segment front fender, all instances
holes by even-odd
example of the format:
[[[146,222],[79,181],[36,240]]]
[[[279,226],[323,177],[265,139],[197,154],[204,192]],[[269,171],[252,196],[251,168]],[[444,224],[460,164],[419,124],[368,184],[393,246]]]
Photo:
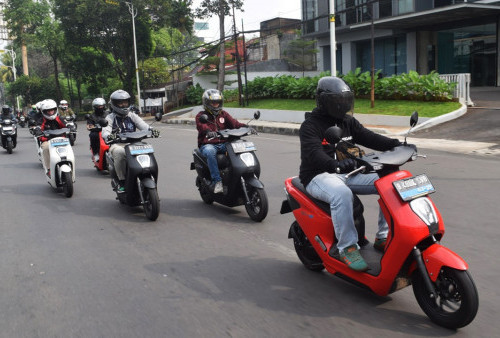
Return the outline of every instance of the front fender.
[[[435,282],[437,278],[442,267],[444,266],[459,270],[468,270],[468,264],[458,255],[449,249],[439,244],[434,244],[421,253],[428,273],[432,281]]]
[[[150,177],[144,177],[146,178],[142,178],[141,181],[144,187],[148,188],[149,189],[155,189],[156,187],[156,182]]]
[[[258,179],[254,176],[249,176],[251,177],[245,177],[245,180],[247,184],[255,188],[259,189],[263,189],[264,187],[263,183]]]
[[[71,172],[71,168],[68,164],[64,164],[60,166],[60,170],[61,174],[63,172]]]

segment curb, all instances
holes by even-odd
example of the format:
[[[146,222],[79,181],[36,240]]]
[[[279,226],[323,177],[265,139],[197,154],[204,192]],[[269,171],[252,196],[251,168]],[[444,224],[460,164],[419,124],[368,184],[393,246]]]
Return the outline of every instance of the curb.
[[[460,108],[454,111],[428,120],[418,125],[410,131],[412,131],[413,132],[426,129],[455,119],[463,115],[467,112],[467,107],[464,103]],[[402,134],[398,134],[398,135],[402,135],[406,133],[400,133]]]

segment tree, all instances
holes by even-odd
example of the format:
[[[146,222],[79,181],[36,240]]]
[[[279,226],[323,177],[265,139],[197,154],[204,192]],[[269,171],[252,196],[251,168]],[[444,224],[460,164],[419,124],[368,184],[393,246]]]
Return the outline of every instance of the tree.
[[[316,40],[306,40],[299,36],[296,40],[291,41],[287,49],[284,51],[285,59],[291,63],[299,66],[302,71],[302,75],[304,78],[306,68],[315,64],[314,57],[318,51],[315,47],[316,43]]]
[[[216,14],[219,18],[220,42],[219,40],[220,47],[219,51],[221,56],[219,62],[219,68],[218,66],[219,73],[217,87],[218,90],[223,91],[224,87],[225,73],[225,45],[224,41],[226,41],[224,20],[226,16],[230,15],[230,11],[232,7],[241,10],[243,5],[243,0],[203,0],[199,7],[196,11],[196,15],[201,18],[211,17]]]

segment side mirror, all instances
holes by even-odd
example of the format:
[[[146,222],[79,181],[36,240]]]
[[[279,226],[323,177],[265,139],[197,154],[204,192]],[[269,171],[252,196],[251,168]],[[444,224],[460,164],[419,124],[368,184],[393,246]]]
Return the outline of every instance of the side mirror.
[[[207,123],[208,121],[208,116],[206,114],[202,114],[199,118],[199,121],[202,123]]]
[[[108,120],[107,120],[103,118],[100,118],[98,122],[101,127],[106,127],[108,124]]]
[[[254,119],[257,120],[259,119],[261,115],[260,111],[256,111],[254,114]]]
[[[156,114],[155,112],[155,120],[157,121],[161,121],[162,117],[162,113],[161,112],[157,112]]]
[[[325,139],[331,144],[335,144],[339,142],[341,140],[342,136],[342,130],[340,127],[336,126],[331,126],[333,127],[328,128],[325,133]]]
[[[87,121],[90,117],[90,115],[89,114],[85,114],[85,116],[84,116]]]
[[[418,122],[418,112],[416,111],[414,111],[411,116],[410,121],[410,126],[413,128]]]

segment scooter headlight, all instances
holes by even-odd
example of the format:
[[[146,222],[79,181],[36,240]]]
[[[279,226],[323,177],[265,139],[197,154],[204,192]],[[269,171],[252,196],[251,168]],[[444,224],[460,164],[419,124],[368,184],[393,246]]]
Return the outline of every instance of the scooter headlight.
[[[151,164],[150,156],[148,155],[138,155],[136,158],[138,162],[142,168],[149,168]]]
[[[255,165],[255,159],[252,153],[246,152],[248,153],[243,153],[239,155],[240,159],[244,162],[247,167],[251,167]]]
[[[421,220],[429,227],[435,228],[438,224],[438,219],[437,214],[429,198],[425,197],[420,197],[410,202],[410,207]]]

